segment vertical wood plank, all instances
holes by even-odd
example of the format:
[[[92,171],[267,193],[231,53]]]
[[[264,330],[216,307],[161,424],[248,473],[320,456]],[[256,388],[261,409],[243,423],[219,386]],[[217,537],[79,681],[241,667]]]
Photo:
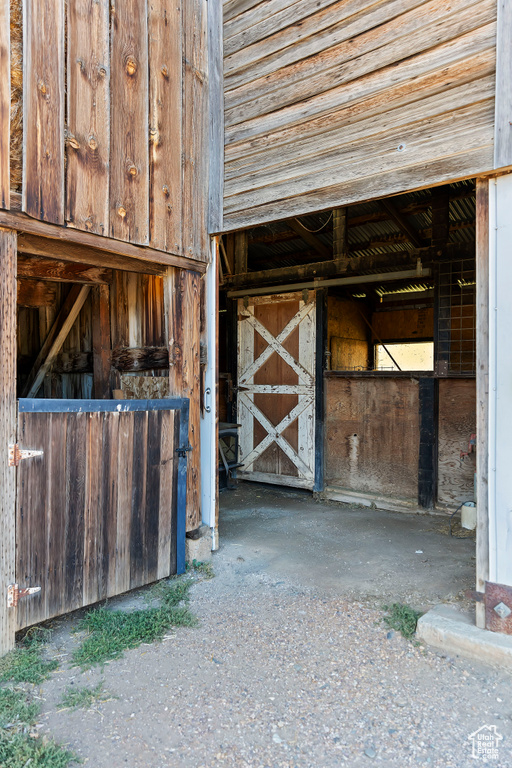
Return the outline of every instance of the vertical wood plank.
[[[83,604],[88,605],[96,602],[106,596],[104,590],[104,553],[103,549],[104,539],[104,527],[106,520],[102,478],[104,471],[104,455],[103,430],[104,414],[100,413],[87,414],[88,418],[87,431],[87,461],[86,494],[84,529],[84,567]]]
[[[183,190],[183,254],[204,261],[208,261],[209,251],[207,237],[208,163],[208,87],[207,64],[207,0],[189,0],[182,4],[183,12],[184,93],[183,110],[183,137],[184,147]]]
[[[73,413],[68,422],[65,483],[66,487],[66,527],[64,581],[64,610],[71,611],[83,605],[84,554],[84,527],[86,496],[87,425],[89,415],[85,413]]]
[[[209,189],[208,212],[208,230],[210,234],[221,231],[223,226],[224,130],[223,62],[223,37],[222,2],[208,2],[208,71],[209,93]]]
[[[496,43],[496,82],[495,115],[494,156],[494,168],[499,168],[508,166],[512,164],[512,47],[511,43],[512,35],[512,5],[509,0],[498,0],[497,38]]]
[[[92,296],[92,337],[93,359],[93,377],[94,397],[98,399],[109,399],[111,395],[110,383],[111,363],[110,305],[110,290],[108,285],[102,285],[93,287]]]
[[[182,252],[182,57],[182,19],[180,3],[176,0],[148,0],[149,48],[150,160],[150,240],[152,247],[178,254]]]
[[[187,530],[193,530],[201,524],[200,450],[200,331],[200,276],[195,272],[170,268],[168,273],[169,315],[169,372],[171,396],[186,397],[190,399],[189,434],[189,441],[192,449],[188,455],[187,488]]]
[[[489,443],[488,425],[489,407],[489,276],[489,179],[477,179],[476,188],[476,288],[477,318],[476,327],[477,331],[476,348],[477,361],[476,372],[476,419],[477,449],[476,470],[477,474],[476,487],[477,517],[476,559],[476,591],[485,592],[485,583],[489,578],[489,508],[488,495]],[[485,628],[485,604],[476,602],[476,623],[478,627]]]
[[[66,474],[67,434],[68,420],[68,414],[51,414],[49,422],[50,442],[49,451],[46,457],[49,485],[47,486],[49,517],[48,526],[48,555],[49,573],[48,577],[49,593],[46,600],[47,616],[57,615],[65,609],[65,584],[64,557],[66,537],[66,483],[62,481]],[[24,419],[34,417],[30,414],[23,414]]]
[[[171,548],[173,507],[174,501],[174,467],[175,463],[174,442],[174,427],[175,419],[174,412],[162,412],[160,451],[159,518],[158,539],[158,566],[156,578],[162,579],[171,573]]]
[[[0,356],[2,363],[0,371],[0,517],[2,534],[0,538],[0,592],[5,596],[8,585],[15,582],[15,516],[16,470],[8,465],[8,445],[15,443],[16,429],[16,283],[17,239],[15,231],[0,229],[0,329]],[[8,609],[6,599],[1,599],[0,604],[0,655],[14,647],[15,617],[14,611]]]
[[[134,426],[133,413],[119,413],[118,442],[118,466],[116,482],[117,486],[117,495],[116,538],[115,549],[110,553],[115,565],[115,594],[120,594],[130,589],[130,542],[131,536],[133,473],[133,450]]]
[[[132,485],[131,492],[131,513],[129,547],[129,568],[126,562],[124,566],[128,572],[130,589],[140,586],[145,582],[146,517],[146,498],[148,454],[148,412],[135,412],[131,414],[133,421],[133,441],[132,445],[133,453]]]
[[[109,207],[109,152],[110,148],[109,63],[109,0],[75,0],[67,5],[67,111],[66,220],[74,227],[104,235],[108,235]]]
[[[10,209],[10,154],[8,150],[10,143],[10,111],[11,91],[10,52],[10,0],[1,0],[0,11],[0,145],[3,149],[0,153],[0,208]]]
[[[65,96],[64,79],[64,0],[23,0],[23,162],[22,209],[31,216],[44,221],[60,224],[64,224],[64,100]]]
[[[118,453],[126,447],[120,443],[120,433],[121,413],[107,414],[103,424],[103,451],[106,458],[103,466],[102,483],[103,487],[102,493],[104,509],[103,548],[103,569],[104,595],[108,597],[116,594],[117,538],[118,503],[119,487],[119,466]]]
[[[143,556],[144,560],[144,582],[149,583],[158,579],[158,555],[160,516],[161,452],[162,427],[163,411],[153,410],[147,413],[147,443],[146,456],[147,454],[144,536]]]
[[[148,244],[149,238],[148,96],[148,65],[147,6],[145,0],[126,0],[114,5],[112,12],[111,43],[111,134],[114,138],[111,147],[110,184],[110,213],[109,228],[111,237],[140,244]]]

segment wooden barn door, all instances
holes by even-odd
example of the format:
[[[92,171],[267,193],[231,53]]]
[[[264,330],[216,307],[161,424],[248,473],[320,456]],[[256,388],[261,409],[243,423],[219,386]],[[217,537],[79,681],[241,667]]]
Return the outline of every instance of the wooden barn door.
[[[40,586],[39,593],[18,599],[16,629],[63,614],[184,570],[186,487],[186,452],[178,451],[188,440],[188,399],[171,400],[94,401],[72,400],[20,400],[18,410],[18,448],[36,452],[33,457],[19,460],[17,471],[16,578],[19,590]]]
[[[315,448],[314,440],[315,386],[315,292],[305,292],[240,299],[238,306],[238,418],[240,425],[240,460],[244,464],[238,475],[244,479],[312,489],[314,484]]]

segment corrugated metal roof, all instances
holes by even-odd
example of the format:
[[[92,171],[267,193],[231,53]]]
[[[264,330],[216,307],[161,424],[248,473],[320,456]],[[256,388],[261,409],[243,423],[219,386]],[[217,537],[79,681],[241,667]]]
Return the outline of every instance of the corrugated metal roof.
[[[350,206],[348,210],[349,227],[348,232],[349,258],[390,253],[402,253],[414,250],[414,246],[396,223],[389,216],[378,200]],[[324,260],[318,253],[293,230],[285,220],[252,229],[249,233],[249,269],[263,269],[282,266],[288,266]],[[475,216],[476,208],[473,179],[450,184],[450,243],[472,243],[475,239]],[[431,232],[431,190],[421,190],[392,198],[392,202],[426,245],[430,244]],[[331,250],[333,241],[332,213],[325,212],[299,217],[300,222],[311,231],[324,246]],[[360,222],[363,217],[368,220]]]

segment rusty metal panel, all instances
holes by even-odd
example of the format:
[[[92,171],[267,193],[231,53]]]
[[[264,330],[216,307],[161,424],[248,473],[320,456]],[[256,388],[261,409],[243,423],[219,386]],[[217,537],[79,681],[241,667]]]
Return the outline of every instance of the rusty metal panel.
[[[485,599],[486,629],[496,632],[512,635],[512,586],[503,585],[490,582],[486,582],[485,587]]]

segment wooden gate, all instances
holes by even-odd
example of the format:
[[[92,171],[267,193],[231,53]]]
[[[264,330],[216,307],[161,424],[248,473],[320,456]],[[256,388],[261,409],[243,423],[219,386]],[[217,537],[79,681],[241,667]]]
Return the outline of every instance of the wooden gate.
[[[315,395],[315,292],[305,292],[240,299],[238,305],[238,419],[240,423],[240,459],[244,466],[238,475],[245,479],[313,489],[315,464],[314,423]]]
[[[19,588],[42,587],[39,593],[19,600],[17,611],[17,630],[185,570],[186,453],[183,449],[188,441],[188,399],[174,399],[118,401],[48,400],[20,400],[18,407],[18,449],[42,451],[42,455],[20,461],[17,471],[16,578]]]

